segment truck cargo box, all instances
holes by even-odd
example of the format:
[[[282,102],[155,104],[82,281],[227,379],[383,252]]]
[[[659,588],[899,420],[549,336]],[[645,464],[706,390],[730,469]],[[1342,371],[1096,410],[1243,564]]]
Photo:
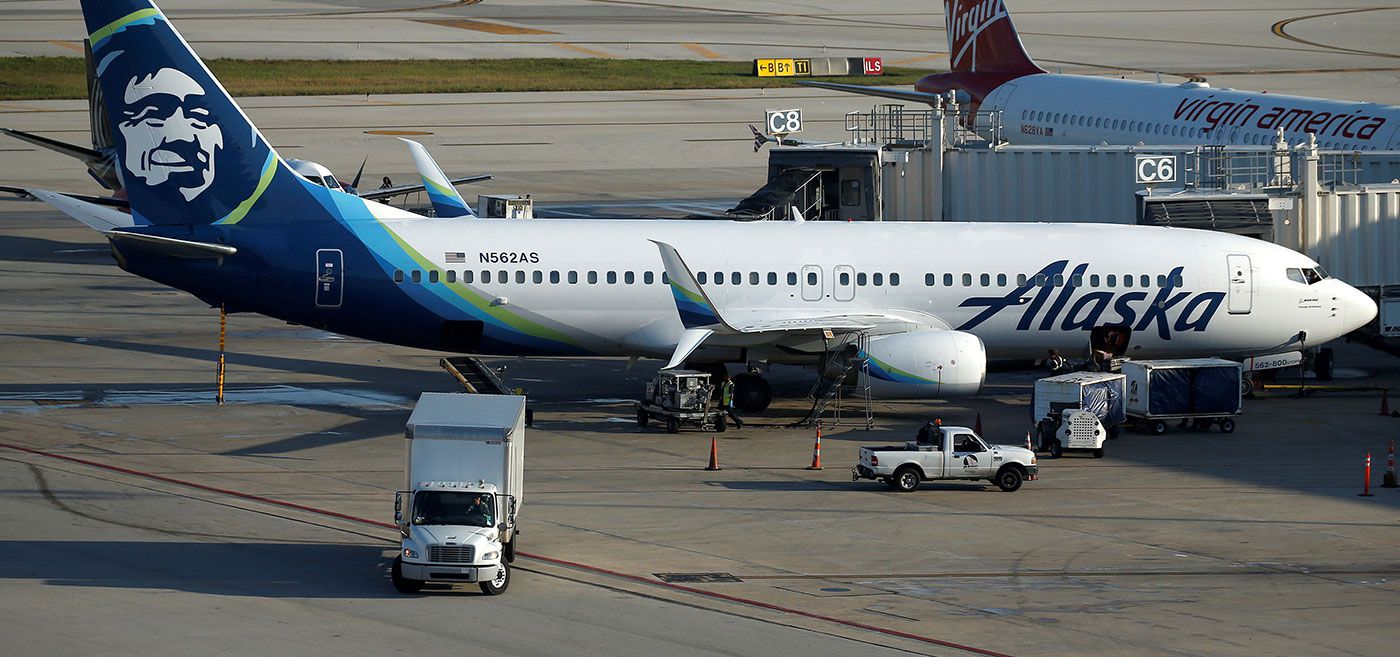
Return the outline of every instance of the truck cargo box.
[[[486,395],[455,393],[423,393],[406,425],[407,463],[405,489],[411,490],[424,481],[483,481],[495,484],[503,495],[515,496],[517,508],[523,503],[525,420],[526,397],[510,395]]]
[[[1031,407],[1033,424],[1048,417],[1057,410],[1078,409],[1093,412],[1104,426],[1114,426],[1125,421],[1125,375],[1106,372],[1075,372],[1036,380]]]

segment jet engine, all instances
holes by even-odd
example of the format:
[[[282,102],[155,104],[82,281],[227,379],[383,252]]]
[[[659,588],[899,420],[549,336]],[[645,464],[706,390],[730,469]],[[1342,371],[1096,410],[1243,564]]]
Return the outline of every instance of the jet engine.
[[[981,339],[968,332],[927,329],[903,333],[871,337],[863,355],[869,366],[864,371],[874,396],[890,399],[913,399],[967,396],[976,395],[982,389],[987,369],[986,351]]]

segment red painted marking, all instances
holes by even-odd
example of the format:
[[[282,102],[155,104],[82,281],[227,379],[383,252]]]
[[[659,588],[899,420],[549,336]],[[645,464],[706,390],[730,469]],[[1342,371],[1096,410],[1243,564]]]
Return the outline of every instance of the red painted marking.
[[[517,552],[519,556],[534,560],[711,598],[770,610],[925,643],[990,657],[1012,657],[1011,655],[930,637],[802,610],[766,602],[680,585],[591,565],[524,552]],[[388,529],[397,529],[396,525],[309,506],[207,485],[61,454],[0,442],[0,447],[120,473],[281,507]]]

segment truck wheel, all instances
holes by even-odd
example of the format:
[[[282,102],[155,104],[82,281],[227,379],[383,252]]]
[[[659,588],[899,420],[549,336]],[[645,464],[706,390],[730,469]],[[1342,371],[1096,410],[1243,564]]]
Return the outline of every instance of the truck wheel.
[[[997,474],[994,480],[995,485],[1003,491],[1008,492],[1014,492],[1021,487],[1024,478],[1018,468],[1009,466],[1005,466]]]
[[[1094,449],[1092,453],[1093,457],[1097,459],[1105,457],[1105,450],[1102,448],[1098,448]]]
[[[423,581],[408,579],[402,575],[402,558],[396,556],[391,569],[391,580],[395,589],[399,592],[406,594],[415,594],[420,592],[423,586]]]
[[[727,429],[727,421],[725,417],[721,415],[716,422],[715,428],[716,432],[725,432]]]
[[[1165,421],[1157,420],[1152,423],[1151,428],[1153,435],[1164,435],[1167,430],[1167,425]]]
[[[639,427],[643,428],[647,427],[650,417],[647,411],[643,408],[639,408],[637,414],[637,423]]]
[[[1220,430],[1225,434],[1231,433],[1236,429],[1236,424],[1234,420],[1230,418],[1225,418],[1220,421]]]
[[[912,492],[918,489],[922,479],[920,474],[917,469],[911,466],[904,466],[897,470],[892,479],[894,488],[899,491],[906,492]]]
[[[510,567],[508,563],[503,561],[497,571],[494,579],[481,581],[479,585],[482,592],[488,595],[498,595],[502,593],[507,589],[510,579]]]
[[[1061,442],[1057,439],[1052,439],[1049,443],[1048,450],[1050,457],[1057,459],[1063,457],[1063,447]]]
[[[679,433],[679,420],[673,416],[667,419],[666,426],[667,433],[674,434]]]

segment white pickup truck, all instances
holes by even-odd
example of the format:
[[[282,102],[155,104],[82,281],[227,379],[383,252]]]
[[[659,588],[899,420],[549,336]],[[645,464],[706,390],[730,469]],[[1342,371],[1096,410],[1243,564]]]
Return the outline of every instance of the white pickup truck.
[[[988,445],[968,427],[944,426],[920,432],[919,439],[900,446],[861,446],[859,454],[859,462],[852,472],[853,481],[861,479],[876,479],[899,491],[915,491],[924,480],[987,480],[1007,492],[1018,491],[1024,480],[1037,480],[1038,468],[1035,453],[1023,446]]]

